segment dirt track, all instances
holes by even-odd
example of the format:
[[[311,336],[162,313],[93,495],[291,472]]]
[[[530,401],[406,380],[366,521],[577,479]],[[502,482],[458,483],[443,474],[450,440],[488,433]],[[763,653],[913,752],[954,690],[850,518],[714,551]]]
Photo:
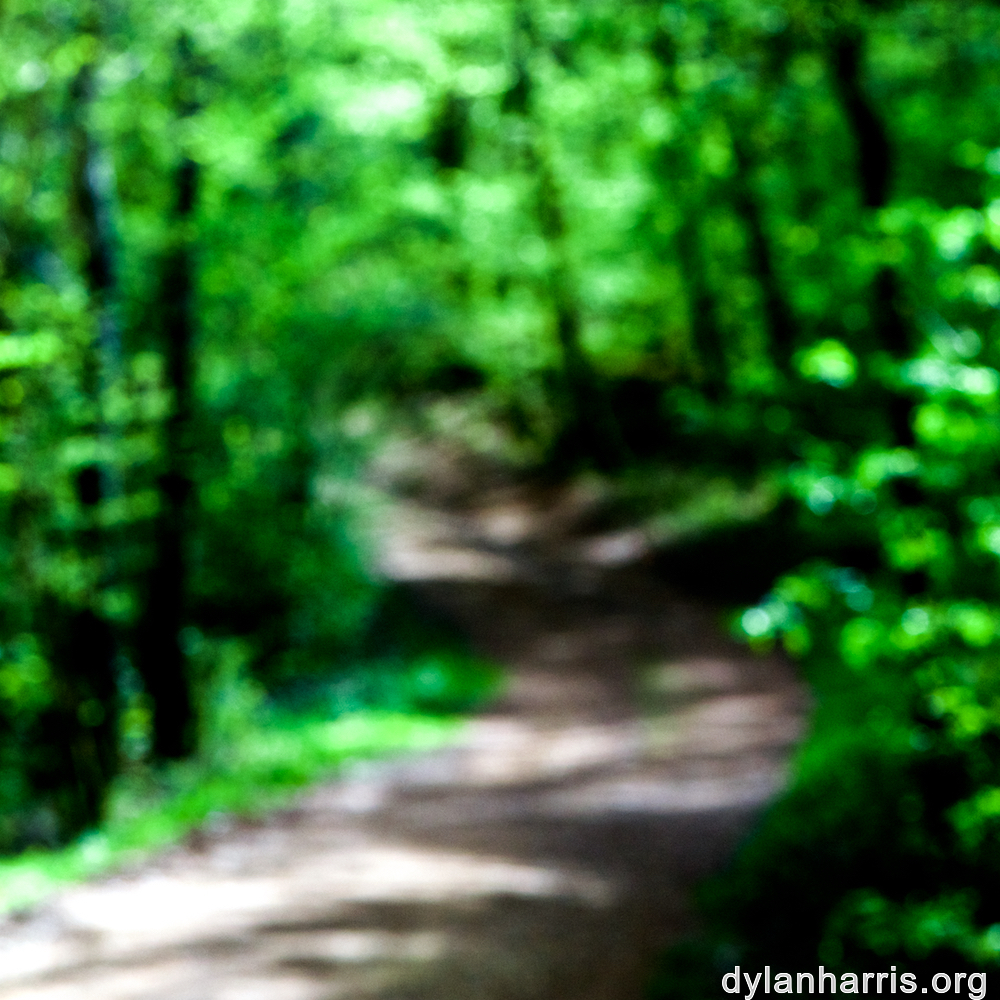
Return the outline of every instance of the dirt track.
[[[786,663],[752,657],[722,636],[712,610],[677,598],[641,568],[642,539],[631,532],[570,538],[523,504],[510,500],[450,515],[410,506],[395,510],[382,552],[384,571],[416,589],[420,599],[460,621],[483,652],[510,666],[511,682],[502,700],[470,725],[460,745],[417,758],[358,767],[257,827],[237,826],[171,852],[138,872],[73,889],[27,918],[0,924],[0,999],[20,1000],[639,1000],[651,954],[690,924],[686,900],[691,883],[721,863],[780,784],[789,748],[801,730],[805,700]]]

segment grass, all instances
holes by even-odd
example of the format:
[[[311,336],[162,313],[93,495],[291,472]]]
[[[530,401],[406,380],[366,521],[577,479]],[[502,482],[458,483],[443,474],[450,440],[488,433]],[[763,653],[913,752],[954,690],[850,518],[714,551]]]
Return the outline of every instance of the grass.
[[[235,673],[214,692],[208,730],[202,736],[202,751],[196,759],[157,769],[138,761],[126,769],[112,790],[106,823],[67,846],[55,849],[33,848],[0,862],[0,913],[25,910],[70,884],[137,863],[182,840],[194,830],[224,821],[226,817],[254,817],[287,804],[300,789],[333,775],[349,761],[431,749],[453,741],[462,727],[462,715],[496,690],[501,676],[496,668],[470,660],[460,664],[455,656],[434,656],[421,659],[396,680],[409,682],[412,691],[389,708],[358,706],[337,715],[330,705],[295,709],[268,703],[245,677]]]

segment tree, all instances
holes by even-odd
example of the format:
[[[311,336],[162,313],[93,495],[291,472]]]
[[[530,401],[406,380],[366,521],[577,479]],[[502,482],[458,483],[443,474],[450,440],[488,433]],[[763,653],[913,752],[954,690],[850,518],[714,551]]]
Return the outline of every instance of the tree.
[[[159,311],[166,383],[171,396],[171,411],[166,420],[158,488],[160,505],[153,530],[153,553],[144,586],[143,605],[136,628],[136,667],[152,700],[152,753],[162,759],[176,759],[189,755],[195,747],[195,708],[191,682],[180,634],[188,618],[189,576],[192,489],[191,466],[195,337],[197,332],[194,221],[197,206],[200,168],[181,144],[172,179],[173,202],[159,292]],[[198,111],[198,102],[194,94],[199,74],[191,38],[183,32],[176,42],[172,87],[177,130]]]

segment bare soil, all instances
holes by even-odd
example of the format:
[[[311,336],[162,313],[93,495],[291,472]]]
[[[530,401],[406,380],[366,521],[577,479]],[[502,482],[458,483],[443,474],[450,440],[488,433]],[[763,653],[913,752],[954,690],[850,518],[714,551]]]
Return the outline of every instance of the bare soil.
[[[678,597],[646,570],[642,533],[586,531],[590,499],[571,490],[542,496],[508,490],[457,509],[398,503],[383,522],[379,557],[383,572],[411,587],[418,600],[459,622],[482,653],[506,665],[511,679],[501,699],[471,722],[457,746],[419,756],[358,766],[258,825],[239,824],[203,833],[138,870],[72,889],[27,916],[0,924],[0,999],[15,1000],[639,1000],[656,951],[692,928],[690,889],[702,876],[719,869],[783,782],[789,752],[800,734],[807,704],[791,667],[778,657],[755,657],[725,637],[716,609]]]

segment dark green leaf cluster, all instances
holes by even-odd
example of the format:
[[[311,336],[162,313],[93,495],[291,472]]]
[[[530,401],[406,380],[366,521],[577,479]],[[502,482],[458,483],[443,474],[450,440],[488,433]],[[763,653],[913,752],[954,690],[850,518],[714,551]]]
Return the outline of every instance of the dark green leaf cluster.
[[[776,641],[801,660],[816,697],[814,725],[797,761],[791,790],[766,819],[728,875],[706,893],[719,932],[715,954],[675,956],[672,985],[690,975],[692,995],[718,993],[690,970],[743,959],[748,966],[868,968],[885,960],[902,968],[981,967],[1000,955],[994,788],[1000,783],[997,562],[994,534],[1000,409],[996,309],[1000,306],[995,221],[1000,193],[1000,136],[987,109],[998,89],[997,10],[987,4],[787,5],[769,7],[776,21],[772,38],[733,48],[744,31],[736,5],[674,6],[679,24],[701,16],[702,59],[725,52],[729,74],[700,89],[727,118],[735,160],[726,208],[742,222],[740,271],[753,278],[753,311],[763,336],[729,371],[725,390],[682,386],[668,393],[681,434],[716,460],[770,470],[785,500],[760,528],[780,552],[771,567],[785,570],[763,599],[739,613],[735,630],[753,645],[769,649]],[[719,316],[727,294],[715,284],[707,301]]]

